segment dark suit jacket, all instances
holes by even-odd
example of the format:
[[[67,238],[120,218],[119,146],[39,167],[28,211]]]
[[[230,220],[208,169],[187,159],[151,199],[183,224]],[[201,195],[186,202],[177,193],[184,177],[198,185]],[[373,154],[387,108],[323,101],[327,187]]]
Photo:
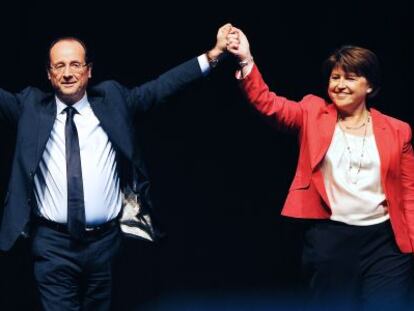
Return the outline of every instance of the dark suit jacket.
[[[33,187],[34,187],[33,179],[52,129],[56,116],[56,106],[53,94],[43,92],[37,88],[29,87],[18,94],[12,94],[0,89],[0,122],[17,130],[16,146],[8,189],[6,194],[4,212],[0,232],[0,250],[7,250],[11,248],[19,236],[27,230],[35,203]],[[134,146],[134,128],[133,121],[136,114],[150,110],[155,105],[202,76],[198,62],[195,58],[178,66],[155,79],[140,86],[129,89],[114,81],[105,81],[88,90],[88,99],[94,112],[117,152],[118,156],[124,164],[131,165],[139,171],[142,178],[146,178],[145,168],[139,153],[139,149]],[[148,181],[142,180],[140,185],[147,185]]]

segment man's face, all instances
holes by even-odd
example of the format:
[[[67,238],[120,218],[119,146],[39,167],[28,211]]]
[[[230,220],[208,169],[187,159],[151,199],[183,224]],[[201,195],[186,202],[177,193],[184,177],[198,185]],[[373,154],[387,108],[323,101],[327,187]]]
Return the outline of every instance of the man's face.
[[[63,40],[58,42],[51,48],[49,56],[50,58],[50,67],[48,70],[48,77],[58,97],[65,103],[70,105],[75,103],[81,99],[84,95],[86,90],[89,78],[91,78],[91,67],[85,63],[85,53],[84,49],[80,43],[74,40]]]

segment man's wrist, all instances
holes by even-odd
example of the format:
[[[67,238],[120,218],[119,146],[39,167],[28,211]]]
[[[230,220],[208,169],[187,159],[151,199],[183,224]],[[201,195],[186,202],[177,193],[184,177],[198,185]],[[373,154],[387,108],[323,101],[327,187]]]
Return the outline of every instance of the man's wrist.
[[[213,68],[216,67],[220,59],[220,57],[223,53],[222,51],[216,48],[214,48],[210,50],[206,53],[206,56],[210,66]]]

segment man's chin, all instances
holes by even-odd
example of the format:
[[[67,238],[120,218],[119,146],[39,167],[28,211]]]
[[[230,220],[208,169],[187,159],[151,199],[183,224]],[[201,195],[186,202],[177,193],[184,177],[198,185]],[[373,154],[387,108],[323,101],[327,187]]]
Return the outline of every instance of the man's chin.
[[[77,92],[66,90],[60,90],[59,94],[58,92],[58,97],[66,104],[73,104],[80,100],[83,96],[84,95]]]

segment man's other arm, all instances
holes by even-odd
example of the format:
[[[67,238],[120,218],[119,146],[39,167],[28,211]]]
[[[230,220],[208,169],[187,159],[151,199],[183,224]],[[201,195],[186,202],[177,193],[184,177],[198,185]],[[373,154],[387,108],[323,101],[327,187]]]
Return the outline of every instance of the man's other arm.
[[[210,67],[214,66],[222,54],[226,51],[228,34],[232,31],[232,24],[226,24],[219,29],[217,33],[215,46],[206,53],[190,60],[166,72],[155,79],[130,90],[128,94],[128,103],[133,111],[138,111],[142,112],[147,111],[157,104],[162,102],[170,96],[185,88],[190,84],[206,75],[210,71]]]
[[[2,89],[0,89],[0,120],[1,124],[12,127],[16,125],[20,114],[21,108],[19,101],[16,95]]]

